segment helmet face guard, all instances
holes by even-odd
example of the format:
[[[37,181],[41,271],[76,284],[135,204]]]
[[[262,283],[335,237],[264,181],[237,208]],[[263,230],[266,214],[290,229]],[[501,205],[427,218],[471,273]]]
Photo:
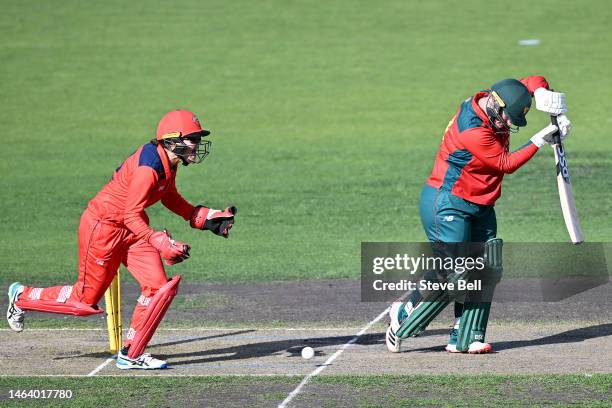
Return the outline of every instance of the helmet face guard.
[[[527,126],[526,116],[531,106],[532,100],[532,96],[526,86],[521,82],[515,79],[507,78],[496,83],[491,86],[488,104],[487,115],[490,119],[494,128],[501,132],[517,132],[519,127]],[[496,125],[493,121],[498,120],[502,117],[502,111],[508,119],[509,118],[513,126],[509,126],[506,121],[502,120],[500,124]]]
[[[212,142],[207,140],[202,140],[202,136],[205,136],[209,133],[200,132],[185,136],[181,136],[177,131],[176,136],[164,138],[162,142],[164,147],[171,151],[181,159],[183,165],[187,166],[192,163],[196,164],[202,162],[209,154],[211,150]],[[185,139],[192,141],[193,145],[188,145],[185,143]]]
[[[185,110],[175,110],[167,113],[160,121],[157,128],[157,134],[156,139],[159,144],[179,157],[184,165],[201,162],[207,157],[210,152],[212,143],[202,138],[210,134],[210,131],[203,129],[198,119],[193,112]],[[190,141],[191,145],[185,143],[186,139]]]
[[[501,99],[494,90],[492,91],[489,96],[487,100],[486,108],[486,112],[492,127],[497,134],[501,134],[509,132],[514,133],[518,132],[519,128],[518,126],[509,126],[506,120],[504,120],[502,114],[504,110],[505,105]],[[497,127],[497,122],[498,122],[502,125]],[[505,114],[509,117],[508,113]]]

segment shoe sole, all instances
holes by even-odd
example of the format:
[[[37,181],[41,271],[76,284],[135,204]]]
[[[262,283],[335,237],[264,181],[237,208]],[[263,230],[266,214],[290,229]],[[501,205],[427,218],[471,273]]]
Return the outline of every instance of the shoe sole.
[[[123,370],[131,370],[129,369],[138,370],[148,370],[165,369],[168,367],[167,364],[163,365],[159,367],[146,367],[136,366],[122,365],[116,364],[116,368]]]
[[[389,326],[385,335],[385,343],[387,348],[389,352],[394,353],[400,353],[401,349],[401,339],[400,339],[395,335],[389,334],[390,330],[391,332],[392,330],[391,326]],[[397,343],[397,347],[390,346],[389,344],[389,340],[390,336],[394,337],[395,338]]]
[[[126,364],[121,364],[117,361],[115,365],[118,369],[124,370],[128,370],[132,369],[137,370],[147,370],[164,369],[168,367],[167,363],[165,363],[159,367],[151,367],[132,365],[128,363]]]
[[[473,351],[468,350],[467,353],[470,354],[486,354],[491,352],[492,350],[492,346],[489,344],[486,345],[488,346],[478,350],[471,350]]]

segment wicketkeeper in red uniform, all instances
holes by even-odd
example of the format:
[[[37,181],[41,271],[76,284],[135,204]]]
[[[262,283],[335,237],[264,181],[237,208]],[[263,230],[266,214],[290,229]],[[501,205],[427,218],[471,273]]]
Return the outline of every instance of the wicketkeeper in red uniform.
[[[565,94],[550,90],[548,82],[541,76],[530,76],[519,80],[505,79],[463,101],[446,129],[436,157],[432,172],[422,191],[420,201],[420,214],[425,232],[435,248],[457,249],[456,243],[478,243],[488,264],[489,278],[485,300],[469,294],[461,301],[455,301],[455,321],[446,350],[450,352],[485,353],[491,351],[491,345],[485,342],[485,337],[493,288],[502,275],[501,254],[502,240],[497,237],[497,226],[494,204],[501,194],[501,185],[505,174],[513,173],[531,159],[542,146],[553,143],[552,135],[559,130],[561,141],[567,137],[572,126],[566,115]],[[392,352],[399,352],[402,339],[417,335],[450,303],[450,299],[437,292],[427,298],[415,290],[407,303],[397,302],[390,307],[390,325],[386,334],[387,349]],[[527,143],[513,152],[509,151],[510,134],[527,125],[526,115],[534,97],[537,109],[551,115],[557,116],[558,127],[551,124],[533,135]]]
[[[163,205],[189,222],[192,228],[211,231],[217,235],[227,238],[234,221],[236,207],[229,207],[224,210],[214,210],[201,205],[193,206],[178,193],[175,183],[178,164],[200,163],[209,153],[212,142],[202,139],[211,133],[203,129],[197,117],[191,111],[175,110],[166,114],[158,124],[156,139],[140,147],[117,168],[112,178],[89,203],[81,218],[78,232],[79,252],[78,276],[75,284],[43,288],[27,286],[15,281],[9,288],[9,305],[7,316],[10,327],[20,333],[24,328],[24,315],[27,310],[83,316],[102,313],[97,305],[115,276],[119,266],[123,264],[140,284],[141,291],[122,350],[118,353],[117,367],[124,369],[149,369],[166,368],[166,363],[143,352],[178,290],[180,275],[168,279],[161,259],[169,266],[189,258],[190,245],[174,240],[166,230],[156,231],[151,228],[145,209],[161,200]]]

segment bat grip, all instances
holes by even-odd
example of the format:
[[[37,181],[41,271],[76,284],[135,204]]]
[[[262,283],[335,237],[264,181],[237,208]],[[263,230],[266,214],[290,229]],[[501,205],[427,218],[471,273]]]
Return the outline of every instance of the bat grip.
[[[553,140],[556,145],[561,145],[560,133],[558,129],[552,135]],[[551,120],[551,124],[557,126],[558,128],[558,125],[557,116],[553,115],[550,116]]]

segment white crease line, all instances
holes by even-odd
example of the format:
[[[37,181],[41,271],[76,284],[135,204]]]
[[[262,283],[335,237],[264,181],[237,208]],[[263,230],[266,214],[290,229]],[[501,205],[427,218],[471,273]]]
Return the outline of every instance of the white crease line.
[[[190,377],[198,378],[217,377],[242,377],[246,378],[253,377],[300,377],[294,374],[282,374],[262,373],[246,374],[242,373],[208,374],[178,374],[174,373],[168,374],[161,373],[141,374],[137,374],[129,373],[129,377],[144,377],[148,378],[163,377],[181,378]],[[0,378],[27,378],[48,377],[71,378],[85,378],[89,375],[81,374],[83,375],[69,374],[25,374],[21,375],[1,374]],[[119,378],[123,378],[127,376],[122,373],[115,373],[113,374],[107,374],[99,375],[98,378],[108,377]]]
[[[87,377],[95,376],[95,375],[107,365],[111,362],[115,360],[115,358],[108,358],[106,361],[101,364],[87,375]]]
[[[278,405],[278,408],[285,408],[295,396],[297,396],[304,386],[313,378],[319,374],[347,349],[353,344],[368,330],[388,313],[389,307],[382,312],[373,320],[371,321],[356,334],[350,341],[346,343],[322,364],[304,378],[300,383],[285,399],[282,403]]]
[[[327,331],[350,330],[354,330],[358,328],[354,326],[352,327],[318,327],[320,328],[312,327],[270,327],[266,328],[250,327],[196,327],[174,328],[160,328],[155,332],[172,331],[220,331],[243,330],[272,331]],[[25,330],[34,332],[37,331],[43,332],[50,331],[106,331],[106,328],[29,328]],[[0,332],[15,332],[11,329],[1,328]]]

